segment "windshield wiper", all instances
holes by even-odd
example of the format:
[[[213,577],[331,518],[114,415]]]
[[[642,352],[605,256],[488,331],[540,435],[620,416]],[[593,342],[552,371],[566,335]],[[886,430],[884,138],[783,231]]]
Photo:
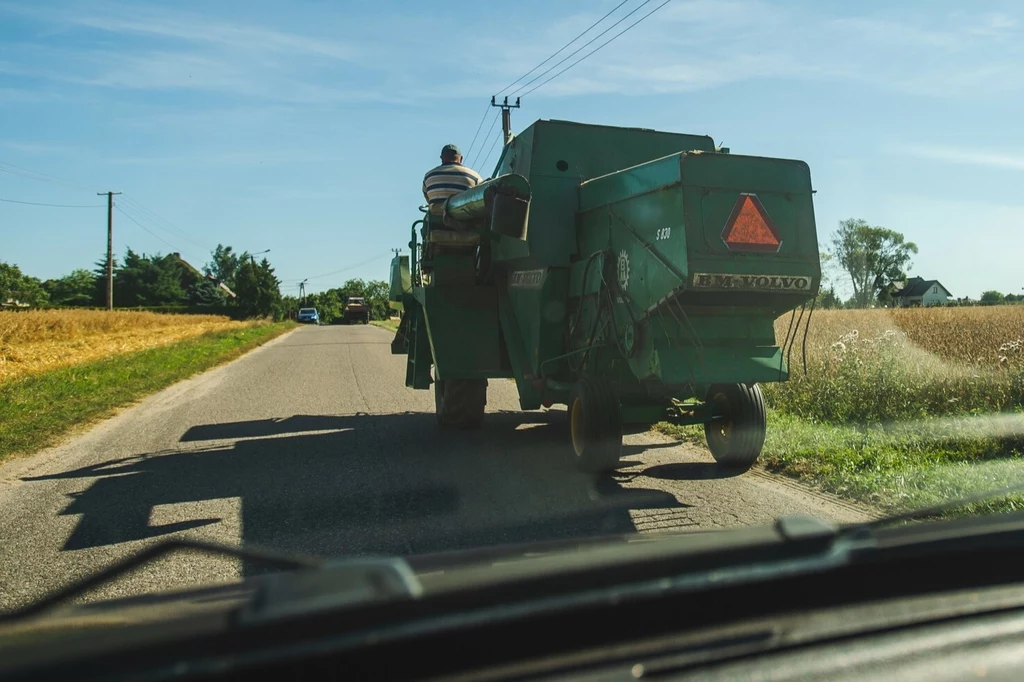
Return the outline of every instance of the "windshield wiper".
[[[183,539],[169,539],[156,544],[20,609],[0,615],[0,625],[34,616],[115,579],[158,558],[176,551],[186,550],[209,554],[233,557],[256,564],[284,571],[319,569],[326,563],[322,559],[264,549],[234,547],[208,542]]]

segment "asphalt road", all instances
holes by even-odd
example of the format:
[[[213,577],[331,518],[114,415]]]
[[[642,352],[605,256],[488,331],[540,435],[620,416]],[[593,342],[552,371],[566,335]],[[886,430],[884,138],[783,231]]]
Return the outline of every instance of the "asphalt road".
[[[519,413],[514,383],[504,380],[490,381],[487,424],[478,432],[440,432],[435,423],[432,392],[404,388],[404,356],[390,355],[390,333],[373,326],[301,328],[232,363],[167,389],[57,448],[0,466],[0,611],[16,607],[167,537],[188,537],[233,544],[244,543],[317,555],[409,554],[496,544],[625,532],[716,528],[767,523],[784,514],[811,514],[842,521],[862,520],[864,511],[783,480],[755,472],[724,478],[707,452],[647,433],[627,436],[625,465],[617,475],[595,479],[577,473],[569,463],[565,411]],[[252,569],[233,559],[177,553],[89,594],[91,599],[233,580]]]

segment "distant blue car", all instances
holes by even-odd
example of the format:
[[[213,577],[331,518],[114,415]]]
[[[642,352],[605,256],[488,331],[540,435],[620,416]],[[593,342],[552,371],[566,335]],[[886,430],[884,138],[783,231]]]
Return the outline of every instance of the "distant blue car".
[[[297,321],[301,323],[310,323],[319,325],[320,321],[318,311],[314,308],[303,308],[298,311],[297,317]]]

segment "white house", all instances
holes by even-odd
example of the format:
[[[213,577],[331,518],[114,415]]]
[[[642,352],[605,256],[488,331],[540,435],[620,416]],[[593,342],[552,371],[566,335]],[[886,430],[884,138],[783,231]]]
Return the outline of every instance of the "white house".
[[[907,280],[903,288],[893,296],[896,307],[925,307],[946,304],[953,295],[937,280],[926,280],[920,277],[914,277]]]

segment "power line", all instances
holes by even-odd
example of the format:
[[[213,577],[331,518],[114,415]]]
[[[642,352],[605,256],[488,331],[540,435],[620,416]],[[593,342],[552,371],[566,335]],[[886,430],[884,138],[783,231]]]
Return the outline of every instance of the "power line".
[[[526,92],[522,96],[528,95],[556,78],[598,51],[609,44],[622,35],[670,3],[673,0],[666,0],[648,13],[615,35],[610,39],[554,75]],[[647,0],[642,4],[646,4],[651,0]]]
[[[562,52],[588,32],[592,30],[630,0],[623,0],[610,11],[551,55],[524,74],[496,93],[495,97],[500,95],[523,79],[527,77],[546,63]],[[484,112],[472,141],[464,156],[468,159],[471,156],[477,140],[486,119],[490,107],[488,106]],[[486,139],[490,132],[481,139],[481,149],[477,150],[477,158]],[[492,122],[491,128],[493,129],[494,123]]]
[[[500,133],[495,139],[488,151],[487,155],[484,159],[483,163],[481,164],[481,168],[486,168],[486,165],[491,156],[491,155],[499,140],[501,140],[503,136],[503,133]]]
[[[653,0],[645,0],[643,2],[596,36],[557,63],[552,66],[529,81],[523,84],[509,95],[511,96],[515,95],[553,70],[593,43],[632,15],[651,2]],[[599,47],[579,60],[581,61],[595,52],[608,43],[604,43]],[[575,63],[565,69],[543,83],[549,82],[575,64]],[[538,86],[529,90],[520,96],[524,96],[537,89]],[[620,35],[621,33],[614,36],[608,41],[609,43]],[[663,6],[672,0],[666,0]],[[635,23],[625,30],[637,25]],[[644,18],[651,15],[647,14]]]
[[[490,136],[494,130],[496,124],[500,116],[500,109],[494,116],[488,131],[482,139],[481,137],[481,145],[477,153],[476,158],[478,159],[480,154],[483,150],[483,144],[485,144],[486,138]],[[473,167],[475,160],[468,162],[469,167]]]
[[[23,201],[10,199],[0,198],[0,202],[20,204],[36,206],[68,208],[100,208],[105,207],[102,205],[71,205],[59,204],[43,203]]]
[[[0,171],[36,180],[42,182],[46,182],[92,191],[97,188],[79,183],[42,172],[36,171],[7,162],[0,161]]]
[[[592,24],[585,30],[579,34],[551,55],[527,72],[512,82],[504,88],[494,95],[499,96],[535,71],[566,49],[571,45],[606,19],[612,14],[626,4],[629,0],[623,0],[600,19]]]
[[[170,248],[176,251],[178,250],[174,245],[168,242],[160,236],[146,227],[130,214],[123,209],[119,205],[115,204],[114,208],[120,212],[132,222],[136,224],[141,229],[166,245]]]
[[[466,159],[470,156],[475,145],[480,132],[487,117],[487,115],[491,108],[489,103],[488,104],[481,119],[475,134],[471,143],[466,152]]]
[[[334,271],[302,279],[307,279],[309,280],[322,278],[339,274],[362,266],[381,259],[386,256],[391,255],[390,251],[386,254],[378,255],[359,263]],[[288,282],[297,281],[298,277],[289,279],[281,280],[282,282]]]
[[[156,227],[179,239],[185,240],[193,245],[205,250],[209,250],[209,245],[198,240],[195,236],[171,223],[144,205],[138,200],[126,195],[121,197],[136,211],[154,223]]]

